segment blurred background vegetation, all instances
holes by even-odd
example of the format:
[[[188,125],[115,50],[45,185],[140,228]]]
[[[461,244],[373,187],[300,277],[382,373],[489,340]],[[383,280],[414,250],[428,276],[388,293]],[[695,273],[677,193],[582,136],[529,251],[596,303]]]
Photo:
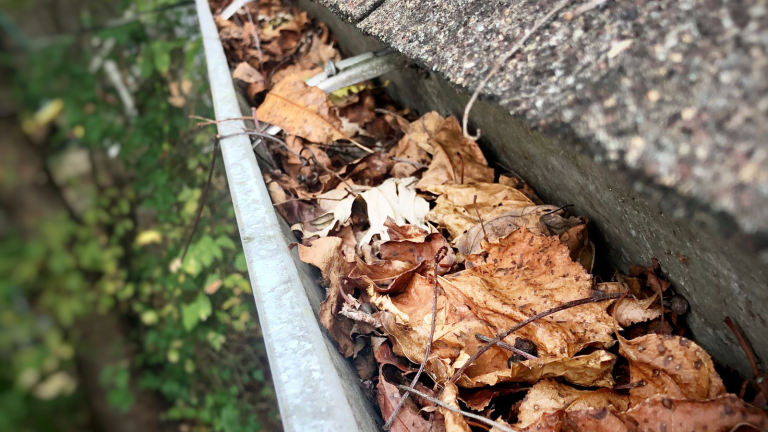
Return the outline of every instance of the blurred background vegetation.
[[[280,422],[223,168],[217,166],[203,216],[183,265],[179,261],[207,177],[214,129],[199,127],[188,116],[214,117],[205,76],[205,64],[193,2],[147,0],[0,0],[0,325],[0,431],[239,431],[280,430]]]

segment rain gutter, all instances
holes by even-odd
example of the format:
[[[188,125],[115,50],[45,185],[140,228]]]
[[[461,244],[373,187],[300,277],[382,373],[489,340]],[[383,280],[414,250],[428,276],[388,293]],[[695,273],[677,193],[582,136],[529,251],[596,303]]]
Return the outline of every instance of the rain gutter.
[[[358,376],[329,340],[317,317],[319,302],[323,295],[307,265],[299,261],[295,251],[291,252],[287,246],[294,238],[288,226],[275,212],[249,139],[245,134],[221,140],[221,150],[260,322],[268,355],[284,431],[377,431],[378,427],[374,411],[362,393]],[[208,67],[210,86],[217,120],[234,119],[242,116],[231,74],[207,0],[197,0],[196,4]],[[223,136],[240,133],[246,128],[242,120],[218,122],[218,133]]]

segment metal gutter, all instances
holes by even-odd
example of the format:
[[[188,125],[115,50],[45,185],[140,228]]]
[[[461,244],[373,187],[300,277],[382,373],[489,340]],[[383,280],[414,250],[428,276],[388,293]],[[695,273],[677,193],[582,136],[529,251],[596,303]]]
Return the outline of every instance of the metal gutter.
[[[287,247],[293,236],[285,223],[277,217],[248,137],[244,135],[221,140],[221,150],[260,322],[263,332],[284,429],[288,431],[377,431],[378,427],[372,408],[363,395],[357,375],[327,338],[317,319],[317,312],[322,292],[315,282],[311,272]],[[207,0],[196,0],[196,4],[208,67],[208,73],[217,121],[242,116],[226,59]],[[246,128],[244,123],[239,120],[218,123],[218,132],[222,135],[236,134]]]

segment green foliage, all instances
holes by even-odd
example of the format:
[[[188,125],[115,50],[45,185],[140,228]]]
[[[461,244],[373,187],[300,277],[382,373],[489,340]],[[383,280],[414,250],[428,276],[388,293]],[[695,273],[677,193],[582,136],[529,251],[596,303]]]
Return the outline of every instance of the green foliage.
[[[200,40],[195,28],[184,30],[177,10],[122,27],[102,31],[92,37],[117,41],[109,56],[124,74],[133,74],[139,88],[133,92],[140,116],[127,117],[115,90],[102,72],[90,73],[87,66],[100,49],[87,43],[55,46],[28,55],[17,75],[17,97],[28,109],[25,119],[51,99],[63,99],[65,109],[57,119],[58,129],[46,144],[49,164],[76,149],[88,149],[96,160],[106,160],[105,147],[120,144],[119,159],[95,164],[90,174],[69,179],[61,187],[80,197],[88,197],[76,219],[64,211],[39,222],[33,232],[12,231],[0,239],[0,403],[0,430],[55,430],[59,427],[31,415],[69,409],[82,399],[81,386],[76,390],[59,373],[76,380],[80,322],[91,314],[118,314],[121,320],[132,323],[131,336],[141,349],[100,371],[99,380],[112,407],[126,412],[137,402],[137,391],[157,391],[169,404],[163,419],[182,422],[197,430],[233,432],[258,430],[278,422],[263,347],[253,341],[259,335],[245,265],[223,173],[219,166],[200,225],[183,264],[178,261],[206,179],[212,128],[196,129],[188,115],[213,116],[213,109],[200,96],[207,94]],[[186,101],[182,109],[169,104],[169,83],[190,80],[192,92],[183,95]],[[164,2],[149,0],[140,4],[141,10]]]

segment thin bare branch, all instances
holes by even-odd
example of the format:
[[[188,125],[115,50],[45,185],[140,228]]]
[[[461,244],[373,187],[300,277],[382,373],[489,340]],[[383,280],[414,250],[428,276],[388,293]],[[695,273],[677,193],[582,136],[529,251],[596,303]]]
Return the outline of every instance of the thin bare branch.
[[[210,187],[215,166],[218,151],[219,141],[219,137],[214,137],[214,143],[208,178],[203,192],[198,203],[195,219],[183,250],[181,258],[181,263],[183,263],[200,219]]]
[[[511,334],[523,327],[539,319],[570,308],[586,304],[616,299],[627,294],[625,293],[601,294],[596,294],[590,297],[580,299],[568,302],[548,310],[535,315],[529,318],[509,329],[499,334],[476,352],[450,379],[451,382],[455,382],[463,375],[464,371],[489,349],[500,342]]]
[[[261,71],[263,63],[263,59],[262,52],[260,46],[260,41],[257,33],[257,29],[252,17],[250,10],[250,5],[246,5],[245,9],[250,23],[252,28],[252,33],[254,40],[255,46],[258,53],[259,64],[259,68]],[[258,2],[254,2],[256,3],[256,8],[258,11]]]
[[[519,355],[529,360],[535,360],[539,358],[524,351],[518,349],[513,346],[508,344],[504,342],[498,342],[497,345],[501,348],[509,351]],[[476,339],[477,339],[483,342],[490,342],[494,339],[478,333],[475,335]]]
[[[514,429],[510,427],[481,416],[468,412],[459,409],[447,404],[440,400],[408,387],[401,385],[397,385],[398,388],[407,392],[411,392],[420,397],[444,408],[472,419],[482,422],[498,429],[504,432],[516,432],[520,429]]]
[[[410,395],[409,391],[415,391],[413,390],[420,376],[424,370],[430,354],[436,326],[438,287],[438,276],[437,271],[439,264],[447,253],[448,249],[446,246],[442,246],[437,252],[434,258],[434,281],[433,288],[432,319],[430,333],[423,360],[418,371],[412,380],[408,389],[401,398],[398,404],[392,413],[384,426],[384,430],[389,430],[398,413]]]

